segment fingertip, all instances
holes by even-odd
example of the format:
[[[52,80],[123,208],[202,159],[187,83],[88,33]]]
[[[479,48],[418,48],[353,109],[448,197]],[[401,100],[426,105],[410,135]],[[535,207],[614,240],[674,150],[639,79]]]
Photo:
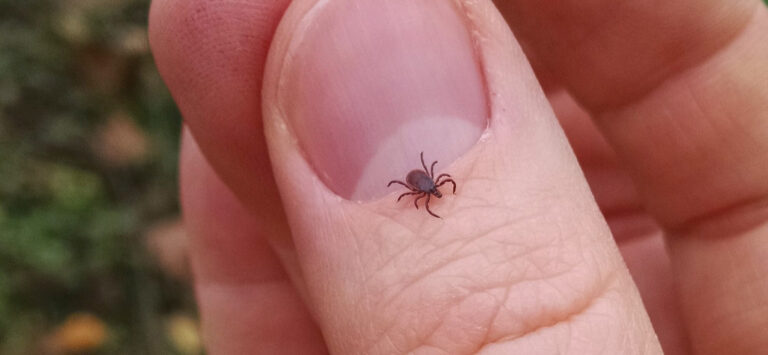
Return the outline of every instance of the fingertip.
[[[261,122],[261,99],[260,92],[268,48],[275,30],[289,0],[257,1],[219,0],[156,0],[152,5],[150,16],[150,40],[158,69],[203,153],[224,182],[250,207],[265,203],[278,204],[279,198],[276,194]],[[258,185],[252,181],[262,181]]]

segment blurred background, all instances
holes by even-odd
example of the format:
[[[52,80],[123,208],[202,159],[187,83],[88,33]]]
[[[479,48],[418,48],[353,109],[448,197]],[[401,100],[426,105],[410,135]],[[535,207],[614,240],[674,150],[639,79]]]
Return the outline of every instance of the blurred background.
[[[153,63],[147,40],[147,17],[150,0],[0,0],[0,354],[201,354],[193,292],[189,284],[184,232],[180,224],[177,197],[177,160],[180,117]]]

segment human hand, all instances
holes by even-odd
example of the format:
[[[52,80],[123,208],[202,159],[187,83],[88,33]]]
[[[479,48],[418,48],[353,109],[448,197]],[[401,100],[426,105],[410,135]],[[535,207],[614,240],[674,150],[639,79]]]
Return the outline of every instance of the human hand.
[[[284,15],[288,1],[155,0],[151,18],[151,39],[158,65],[189,126],[182,149],[182,201],[192,242],[192,257],[206,340],[211,353],[384,353],[641,354],[662,352],[646,313],[650,314],[667,354],[761,354],[768,346],[768,292],[767,273],[768,115],[768,13],[759,1],[583,2],[499,1],[499,6],[526,49],[550,97],[547,101],[514,37],[488,0],[451,2],[430,0],[295,1]],[[384,185],[419,166],[419,151],[458,181],[458,191],[431,202],[439,220],[395,198],[401,191]],[[600,141],[586,117],[558,87],[565,87],[589,112],[609,144]],[[671,258],[667,259],[654,224],[644,222],[643,207],[663,229]],[[617,241],[646,299],[644,307],[616,246]],[[552,111],[557,113],[582,165],[578,165]],[[582,167],[599,202],[603,217],[585,182]]]

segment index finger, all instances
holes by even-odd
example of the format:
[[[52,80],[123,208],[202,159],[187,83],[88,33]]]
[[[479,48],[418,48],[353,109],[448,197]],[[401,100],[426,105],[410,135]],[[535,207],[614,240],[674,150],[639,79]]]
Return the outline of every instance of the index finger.
[[[698,353],[757,353],[768,346],[764,331],[768,325],[767,247],[764,241],[768,233],[768,114],[768,67],[768,11],[758,0],[644,2],[582,1],[564,0],[556,4],[528,1],[501,2],[518,33],[528,38],[532,48],[547,66],[595,116],[603,132],[633,176],[646,206],[666,229],[679,289],[684,300],[683,309],[694,349]]]

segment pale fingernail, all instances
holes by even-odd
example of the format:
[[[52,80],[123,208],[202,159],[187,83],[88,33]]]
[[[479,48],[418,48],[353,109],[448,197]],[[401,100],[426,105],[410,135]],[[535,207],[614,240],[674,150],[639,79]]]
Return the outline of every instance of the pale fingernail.
[[[428,162],[439,160],[438,171],[468,150],[479,138],[487,124],[489,112],[483,77],[467,19],[454,2],[434,0],[362,0],[354,1],[319,1],[302,21],[292,40],[281,80],[280,97],[281,105],[306,157],[321,179],[330,189],[343,198],[361,200],[382,196],[393,189],[386,186],[390,180],[404,178],[408,171],[421,167],[418,154],[423,151]]]

